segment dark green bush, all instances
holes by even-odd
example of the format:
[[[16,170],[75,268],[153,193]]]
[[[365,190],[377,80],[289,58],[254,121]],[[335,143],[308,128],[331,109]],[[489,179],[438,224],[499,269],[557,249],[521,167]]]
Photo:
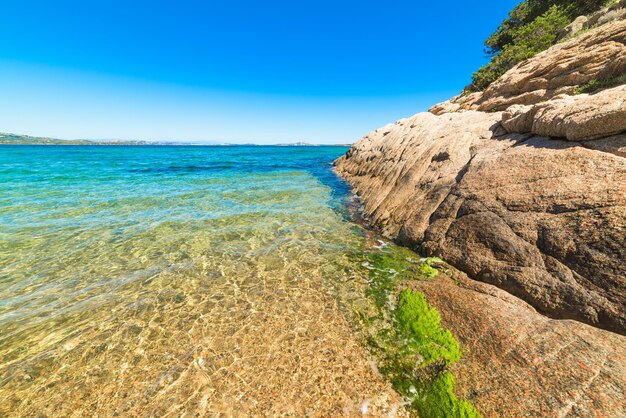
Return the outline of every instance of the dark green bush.
[[[558,33],[569,23],[569,19],[563,10],[557,6],[553,6],[540,16],[528,24],[520,27],[512,32],[512,42],[504,45],[501,51],[493,57],[490,63],[483,67],[473,75],[473,83],[478,89],[483,89],[497,79],[516,64],[531,57],[555,44],[557,39]]]
[[[555,44],[557,40],[559,31],[580,15],[586,15],[598,10],[612,0],[527,0],[519,4],[510,12],[509,16],[485,42],[485,52],[493,57],[491,62],[477,71],[472,77],[474,85],[479,89],[484,89],[516,64],[531,57]]]
[[[507,45],[513,43],[517,29],[532,22],[540,16],[547,12],[551,7],[555,6],[559,7],[563,11],[570,21],[579,16],[589,14],[600,9],[611,0],[528,0],[520,3],[509,13],[509,17],[505,19],[495,32],[486,40],[485,45],[487,54],[493,55],[499,52]]]

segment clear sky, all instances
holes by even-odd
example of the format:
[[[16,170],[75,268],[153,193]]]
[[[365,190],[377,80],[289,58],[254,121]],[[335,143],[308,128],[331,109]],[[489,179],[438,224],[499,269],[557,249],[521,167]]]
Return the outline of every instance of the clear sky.
[[[63,138],[109,138],[162,140],[272,143],[302,141],[321,143],[346,143],[355,141],[372,129],[418,112],[459,92],[470,80],[471,73],[487,61],[482,50],[484,41],[519,0],[447,1],[231,1],[119,1],[18,0],[2,2],[0,32],[0,131]]]

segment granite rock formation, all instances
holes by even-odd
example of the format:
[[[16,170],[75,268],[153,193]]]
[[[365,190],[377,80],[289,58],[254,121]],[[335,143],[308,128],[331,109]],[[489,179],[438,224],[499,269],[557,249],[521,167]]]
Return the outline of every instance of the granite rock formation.
[[[469,108],[482,111],[503,110],[513,104],[533,104],[548,100],[561,94],[573,94],[580,87],[593,80],[600,79],[607,79],[626,72],[626,18],[599,27],[568,41],[558,44],[528,60],[520,63],[487,88],[475,102],[466,104]]]
[[[439,310],[446,325],[469,351],[467,357],[455,367],[461,397],[471,400],[485,416],[626,417],[626,357],[626,107],[626,84],[591,94],[577,94],[581,87],[594,80],[621,80],[626,71],[626,20],[621,15],[621,3],[588,18],[577,20],[566,37],[589,27],[597,27],[557,45],[512,68],[483,92],[466,92],[421,113],[369,133],[335,162],[337,173],[350,182],[361,199],[366,219],[390,238],[430,256],[439,256],[460,271],[454,281],[444,277],[434,282],[412,281],[406,284],[426,294],[428,302]]]
[[[609,79],[626,73],[626,12],[612,20],[577,36],[554,46],[530,59],[518,64],[489,86],[485,91],[468,95],[461,95],[451,99],[444,112],[471,110],[488,111],[504,110],[514,104],[531,105],[546,101],[563,94],[573,95],[581,87],[594,80]],[[444,114],[442,106],[438,105],[432,108],[434,114]]]
[[[569,318],[621,333],[626,333],[626,238],[626,161],[622,156],[586,147],[580,143],[526,134],[507,134],[500,123],[503,114],[470,111],[439,116],[423,113],[373,132],[355,144],[347,154],[336,162],[338,173],[349,181],[363,200],[366,214],[388,236],[418,249],[429,256],[439,256],[477,280],[493,284],[530,303],[541,312],[555,318]],[[618,148],[626,137],[616,135],[611,146]]]

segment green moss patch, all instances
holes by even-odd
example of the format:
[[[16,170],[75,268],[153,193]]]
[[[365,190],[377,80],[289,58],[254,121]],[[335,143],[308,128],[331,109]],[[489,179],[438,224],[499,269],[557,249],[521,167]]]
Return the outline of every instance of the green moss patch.
[[[394,386],[397,390],[412,401],[412,405],[422,418],[455,417],[479,417],[480,415],[469,402],[457,398],[454,393],[454,378],[448,367],[461,359],[461,349],[459,344],[449,331],[441,326],[441,319],[437,310],[428,305],[422,293],[404,289],[399,297],[398,305],[395,311],[395,327],[390,331],[385,331],[381,337],[387,340],[382,369],[385,374],[389,375]]]
[[[426,302],[424,294],[406,289],[397,294],[401,283],[414,280],[431,280],[437,277],[439,269],[446,264],[439,258],[421,258],[408,249],[391,245],[381,251],[373,252],[365,251],[357,256],[357,260],[366,271],[369,284],[366,293],[375,303],[378,314],[369,314],[361,317],[369,331],[369,344],[372,352],[377,359],[381,371],[390,381],[396,390],[411,402],[411,409],[424,418],[471,418],[480,417],[478,411],[466,400],[458,399],[454,393],[454,377],[449,367],[462,358],[462,348],[450,331],[442,327],[440,313]]]
[[[418,269],[421,276],[428,279],[434,279],[438,275],[439,271],[433,265],[433,263],[443,263],[443,261],[436,257],[431,258],[427,258],[420,262],[418,266]]]
[[[459,345],[452,335],[449,330],[443,329],[440,324],[441,320],[438,311],[427,304],[423,293],[404,290],[400,295],[398,306],[395,311],[397,333],[405,341],[404,348],[418,352],[423,359],[420,366],[427,366],[436,362],[442,362],[448,365],[457,361],[462,357]]]
[[[421,397],[414,402],[414,405],[421,417],[434,418],[450,418],[454,417],[465,418],[476,418],[480,417],[479,412],[474,408],[472,404],[465,400],[460,400],[454,395],[453,391],[455,382],[453,375],[447,371],[440,374],[421,388]]]
[[[394,320],[392,325],[381,330],[376,337],[370,341],[374,352],[379,359],[381,372],[389,378],[396,390],[411,401],[411,406],[423,418],[481,417],[478,411],[466,400],[458,399],[454,393],[454,377],[448,368],[462,357],[460,345],[450,332],[442,327],[439,313],[425,301],[424,294],[405,289],[399,295],[398,304],[394,311]]]

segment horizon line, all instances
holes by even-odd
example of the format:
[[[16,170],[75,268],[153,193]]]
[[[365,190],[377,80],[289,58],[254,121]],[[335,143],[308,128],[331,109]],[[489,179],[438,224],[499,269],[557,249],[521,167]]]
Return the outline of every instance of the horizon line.
[[[341,142],[328,144],[298,140],[291,142],[259,143],[252,140],[249,142],[234,142],[214,140],[180,140],[134,139],[112,138],[63,138],[44,136],[37,136],[7,132],[0,132],[0,139],[7,136],[11,136],[21,138],[25,140],[31,139],[38,140],[47,140],[68,142],[68,144],[48,144],[44,143],[38,144],[32,144],[24,143],[23,145],[82,145],[86,146],[93,145],[107,145],[124,144],[128,146],[133,145],[166,145],[221,146],[322,146],[350,146],[354,142]],[[93,143],[91,144],[73,144],[70,142],[77,142],[82,141]],[[0,145],[22,145],[18,143],[0,143]]]

